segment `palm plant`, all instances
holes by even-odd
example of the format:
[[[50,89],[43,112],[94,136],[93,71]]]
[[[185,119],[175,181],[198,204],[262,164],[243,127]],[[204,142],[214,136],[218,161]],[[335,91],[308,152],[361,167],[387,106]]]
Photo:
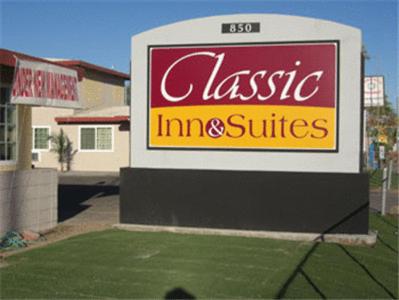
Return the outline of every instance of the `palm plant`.
[[[72,143],[69,138],[64,132],[62,128],[59,133],[51,135],[50,138],[52,145],[51,151],[57,154],[58,158],[58,161],[60,165],[61,172],[65,172],[65,163],[67,167],[67,170],[70,170],[70,167],[72,159],[74,154],[72,150]]]

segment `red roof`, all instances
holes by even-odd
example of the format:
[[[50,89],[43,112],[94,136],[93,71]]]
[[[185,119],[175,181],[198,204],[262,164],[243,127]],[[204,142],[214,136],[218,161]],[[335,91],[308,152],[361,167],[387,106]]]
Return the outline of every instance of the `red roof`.
[[[11,67],[15,67],[15,58],[23,59],[32,61],[48,63],[48,64],[52,64],[58,66],[64,67],[78,71],[78,76],[80,81],[81,80],[83,76],[83,74],[82,70],[61,64],[57,62],[50,61],[42,58],[36,57],[18,52],[0,48],[0,65],[3,65]]]
[[[129,121],[129,116],[120,116],[94,117],[75,117],[69,116],[71,117],[56,117],[55,120],[58,124],[62,124],[60,123],[66,124],[87,123],[118,123],[126,121]]]
[[[103,73],[122,78],[122,79],[129,80],[130,78],[129,74],[124,73],[111,69],[88,63],[84,61],[76,60],[60,60],[56,62],[58,63],[66,66],[73,67],[79,67],[84,69],[88,69]]]
[[[76,70],[78,72],[79,80],[81,80],[85,73],[85,69],[95,70],[95,71],[124,79],[125,80],[129,80],[130,78],[129,74],[124,73],[92,64],[83,61],[77,60],[61,60],[55,61],[37,57],[32,56],[14,51],[9,50],[0,48],[0,65],[4,65],[12,67],[15,67],[15,57],[22,59],[34,61],[43,62]]]

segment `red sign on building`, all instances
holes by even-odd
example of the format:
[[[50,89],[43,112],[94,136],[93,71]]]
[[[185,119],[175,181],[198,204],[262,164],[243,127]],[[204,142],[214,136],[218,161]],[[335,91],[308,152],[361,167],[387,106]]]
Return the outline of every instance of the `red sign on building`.
[[[22,104],[46,106],[57,107],[76,108],[80,107],[78,87],[78,75],[76,70],[65,68],[51,64],[17,59],[16,64],[14,78],[11,96],[11,102],[15,104]]]

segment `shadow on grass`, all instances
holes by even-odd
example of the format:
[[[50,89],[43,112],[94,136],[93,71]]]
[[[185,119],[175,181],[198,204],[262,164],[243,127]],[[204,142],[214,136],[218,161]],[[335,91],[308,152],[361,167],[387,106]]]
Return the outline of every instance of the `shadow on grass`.
[[[165,294],[164,299],[168,300],[171,299],[196,299],[195,296],[186,291],[185,289],[178,287],[179,288],[175,288],[169,291]]]
[[[396,298],[392,292],[386,287],[369,271],[367,267],[363,264],[353,255],[344,247],[342,245],[338,245],[355,263],[366,273],[368,277],[369,277],[379,286],[393,299],[395,299]]]
[[[377,236],[378,241],[382,242],[380,243],[382,244],[390,250],[395,253],[398,254],[398,251],[392,247],[382,239],[381,238],[380,236]]]
[[[321,298],[325,299],[326,298],[325,294],[321,291],[311,279],[308,275],[306,275],[303,269],[304,266],[313,253],[314,253],[320,244],[321,243],[315,243],[305,255],[296,267],[293,272],[279,290],[274,298],[280,299],[284,297],[289,287],[297,276],[298,274],[302,274],[306,280],[311,286],[317,294],[319,294]],[[324,242],[324,235],[329,233],[342,224],[363,210],[368,208],[369,204],[368,202],[362,205],[352,212],[333,225],[328,228],[313,240],[316,242],[320,240]]]
[[[394,224],[390,222],[385,218],[379,214],[376,214],[376,215],[380,221],[381,221],[388,225],[396,230],[397,230],[397,225]]]
[[[327,299],[327,298],[324,294],[311,279],[302,269],[299,272],[312,287],[322,299]]]

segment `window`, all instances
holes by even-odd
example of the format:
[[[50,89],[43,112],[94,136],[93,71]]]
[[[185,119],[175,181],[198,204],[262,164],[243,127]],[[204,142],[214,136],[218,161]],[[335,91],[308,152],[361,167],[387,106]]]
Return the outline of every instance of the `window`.
[[[34,126],[33,129],[33,150],[49,150],[50,148],[50,127],[44,126]]]
[[[11,87],[7,86],[0,86],[0,161],[16,161],[17,145],[16,141],[17,137],[17,119],[16,106],[11,104],[10,103],[10,97]]]
[[[84,127],[80,127],[80,148],[79,146],[80,151],[113,151],[113,132],[112,127],[100,126],[92,127],[94,126],[86,126]]]
[[[32,152],[32,162],[40,162],[40,152]]]
[[[81,131],[80,135],[81,139],[80,143],[81,147],[81,150],[95,150],[95,128],[82,128],[80,129]]]

